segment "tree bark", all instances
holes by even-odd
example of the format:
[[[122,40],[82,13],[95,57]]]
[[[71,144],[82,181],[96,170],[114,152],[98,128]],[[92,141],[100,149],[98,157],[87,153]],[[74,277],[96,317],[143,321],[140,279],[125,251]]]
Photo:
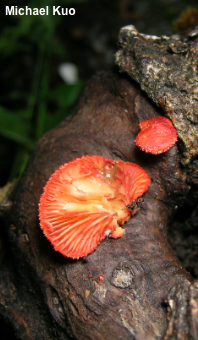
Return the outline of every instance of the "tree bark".
[[[120,48],[116,56],[116,62],[122,71],[126,72],[135,80],[139,83],[141,87],[156,104],[160,106],[171,119],[177,129],[178,135],[183,146],[182,159],[183,164],[187,165],[198,153],[198,142],[197,138],[198,128],[198,93],[197,76],[198,72],[197,57],[198,35],[198,27],[191,31],[186,38],[182,40],[171,38],[165,36],[161,37],[151,36],[139,33],[133,25],[121,29],[119,37]]]
[[[134,142],[140,121],[164,114],[163,110],[154,104],[132,79],[125,75],[121,75],[116,72],[100,72],[87,83],[71,115],[56,128],[43,136],[38,143],[30,159],[24,174],[12,192],[4,200],[1,207],[1,225],[0,314],[14,327],[18,339],[75,339],[82,340],[163,339],[197,339],[197,281],[193,282],[189,274],[184,270],[167,241],[167,223],[174,214],[178,206],[182,205],[189,190],[185,166],[181,165],[181,154],[178,143],[167,152],[160,155],[150,155],[138,150]],[[56,252],[40,230],[38,216],[38,203],[44,186],[51,175],[61,165],[83,155],[94,154],[113,159],[119,159],[139,164],[147,171],[151,179],[151,185],[143,197],[144,201],[139,204],[139,212],[124,225],[125,233],[121,239],[105,239],[92,254],[78,260],[69,259]],[[98,280],[99,275],[103,275],[103,281]]]

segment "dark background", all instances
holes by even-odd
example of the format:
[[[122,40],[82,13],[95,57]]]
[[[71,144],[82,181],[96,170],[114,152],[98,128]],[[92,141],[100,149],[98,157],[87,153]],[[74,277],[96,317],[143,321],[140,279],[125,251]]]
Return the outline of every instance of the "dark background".
[[[183,35],[189,29],[198,24],[198,9],[197,0],[100,0],[79,0],[73,1],[65,0],[43,1],[35,0],[27,1],[21,0],[15,1],[9,0],[0,4],[0,83],[1,87],[0,98],[0,187],[19,178],[23,171],[36,142],[45,132],[54,127],[67,115],[74,104],[83,85],[97,70],[114,68],[114,55],[117,50],[117,40],[119,31],[122,26],[133,24],[140,32],[157,36],[177,34]],[[198,228],[198,208],[187,201],[185,207],[178,211],[169,234],[170,241],[183,265],[194,277],[198,277],[197,247],[198,241],[196,235]],[[5,5],[12,6],[38,8],[49,6],[73,7],[76,11],[75,16],[5,16]],[[58,73],[58,66],[65,62],[73,62],[79,69],[79,80],[71,84],[65,83]],[[2,340],[8,339],[15,340],[14,333],[5,320],[0,320]],[[181,231],[180,225],[185,222],[185,231]]]
[[[174,34],[175,22],[183,11],[190,7],[196,9],[197,0],[152,0],[148,1],[142,0],[78,0],[74,1],[66,0],[43,1],[35,0],[27,1],[21,0],[15,1],[9,0],[1,3],[0,38],[0,82],[1,86],[0,99],[0,187],[4,186],[8,181],[13,181],[19,177],[23,171],[29,156],[36,142],[44,133],[58,124],[68,113],[75,101],[85,81],[89,78],[98,70],[114,67],[114,55],[117,49],[117,39],[120,28],[133,23],[140,32],[155,35],[169,35]],[[77,11],[74,16],[14,16],[5,16],[5,5],[12,6],[38,8],[49,6],[51,10],[53,5],[65,8],[73,7]],[[57,71],[60,64],[66,62],[73,62],[79,69],[79,80],[72,84],[66,84]]]

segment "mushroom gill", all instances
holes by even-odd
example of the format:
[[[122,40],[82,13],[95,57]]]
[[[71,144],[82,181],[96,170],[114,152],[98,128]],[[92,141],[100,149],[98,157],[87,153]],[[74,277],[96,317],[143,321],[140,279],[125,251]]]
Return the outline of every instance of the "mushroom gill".
[[[83,156],[63,165],[52,175],[44,188],[44,191],[40,199],[39,210],[40,225],[44,233],[57,251],[68,257],[77,258],[85,256],[94,251],[101,241],[107,236],[118,238],[122,236],[125,231],[118,225],[122,225],[135,213],[128,206],[139,198],[147,189],[150,184],[150,180],[147,172],[138,165],[118,160],[112,160],[99,156]]]

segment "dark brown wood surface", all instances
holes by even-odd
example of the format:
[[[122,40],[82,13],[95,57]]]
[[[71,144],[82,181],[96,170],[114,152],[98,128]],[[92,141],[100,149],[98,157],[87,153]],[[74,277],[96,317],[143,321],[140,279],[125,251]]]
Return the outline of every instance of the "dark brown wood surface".
[[[1,210],[1,226],[0,309],[0,313],[14,329],[19,339],[67,339],[90,340],[164,339],[196,339],[197,325],[196,317],[197,295],[196,284],[191,283],[190,275],[182,267],[167,241],[167,222],[174,212],[176,207],[182,204],[188,192],[185,169],[180,166],[180,153],[177,144],[164,154],[158,155],[148,155],[138,149],[134,142],[138,129],[139,121],[164,113],[154,105],[131,79],[116,72],[100,72],[88,82],[71,115],[56,128],[43,136],[37,145],[22,177],[10,195],[4,200]],[[41,231],[38,218],[38,203],[45,184],[53,172],[62,164],[78,157],[95,154],[114,159],[121,159],[139,164],[147,171],[151,179],[151,184],[136,215],[124,225],[125,233],[121,239],[105,239],[92,254],[78,260],[69,259],[56,252]],[[186,334],[182,337],[178,337],[178,329]],[[98,275],[103,275],[103,281],[98,280]]]

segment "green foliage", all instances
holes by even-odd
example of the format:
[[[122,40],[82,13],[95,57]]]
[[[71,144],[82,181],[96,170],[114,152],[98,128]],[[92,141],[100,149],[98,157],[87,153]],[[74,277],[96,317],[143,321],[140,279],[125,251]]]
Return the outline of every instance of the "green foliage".
[[[38,16],[13,16],[5,17],[5,24],[0,36],[0,60],[3,68],[1,73],[4,86],[4,90],[0,98],[0,140],[4,140],[4,147],[0,147],[0,159],[5,151],[5,146],[8,150],[7,157],[11,157],[9,173],[8,180],[13,180],[21,175],[29,156],[36,142],[45,132],[54,127],[68,114],[69,110],[76,100],[83,85],[82,80],[72,85],[64,83],[55,73],[53,67],[69,59],[69,52],[64,42],[62,42],[57,34],[57,28],[65,25],[66,18],[63,16],[55,16],[50,15]],[[75,1],[65,0],[57,1],[45,1],[31,0],[28,6],[31,8],[39,8],[47,6],[60,5],[66,7],[70,5],[75,5]],[[10,153],[10,141],[12,141],[13,150]],[[17,7],[23,7],[28,4],[24,4]]]

